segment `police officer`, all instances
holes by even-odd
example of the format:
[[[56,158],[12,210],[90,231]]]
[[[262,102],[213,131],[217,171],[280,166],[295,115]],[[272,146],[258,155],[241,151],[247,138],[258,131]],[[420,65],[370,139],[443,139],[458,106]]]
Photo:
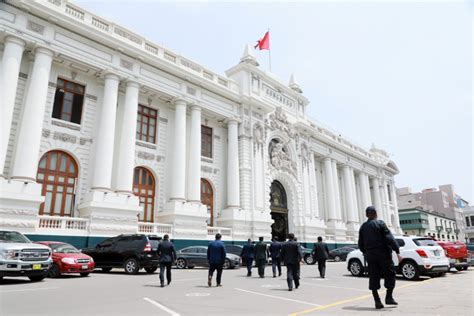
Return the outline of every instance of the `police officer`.
[[[384,307],[378,294],[378,289],[380,289],[380,280],[383,275],[384,279],[384,285],[387,290],[385,300],[385,304],[390,305],[398,305],[393,296],[393,292],[395,285],[395,271],[392,259],[392,250],[396,252],[399,262],[402,259],[399,253],[399,247],[392,234],[385,224],[382,220],[377,220],[377,214],[376,210],[373,206],[369,206],[366,210],[367,221],[360,226],[358,244],[359,248],[367,259],[369,275],[369,288],[372,292],[375,302],[375,308],[380,309]]]

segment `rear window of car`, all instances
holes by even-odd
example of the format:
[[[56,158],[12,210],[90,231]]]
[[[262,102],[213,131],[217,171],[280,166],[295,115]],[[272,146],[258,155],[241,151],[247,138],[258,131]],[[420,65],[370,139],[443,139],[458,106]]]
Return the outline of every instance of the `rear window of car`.
[[[415,238],[417,239],[413,239],[414,243],[418,246],[438,246],[437,242],[429,238]]]
[[[467,249],[471,251],[474,251],[474,244],[466,244]]]
[[[182,249],[181,252],[186,253],[194,253],[198,252],[196,250],[196,248],[184,248],[186,249]]]

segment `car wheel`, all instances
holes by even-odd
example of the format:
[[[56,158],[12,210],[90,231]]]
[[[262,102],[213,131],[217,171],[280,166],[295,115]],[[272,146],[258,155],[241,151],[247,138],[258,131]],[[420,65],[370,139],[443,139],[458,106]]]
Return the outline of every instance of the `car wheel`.
[[[336,262],[340,262],[341,261],[341,257],[339,256],[335,256],[334,259]]]
[[[29,279],[34,282],[38,282],[43,280],[46,276],[46,274],[44,275],[34,276],[30,276]]]
[[[463,269],[463,267],[456,267],[454,268],[458,271],[462,271]]]
[[[465,266],[461,269],[464,270],[468,270],[468,268],[469,267]]]
[[[58,265],[57,264],[53,264],[50,268],[48,272],[48,277],[52,278],[56,278],[60,276],[61,276],[60,269]]]
[[[158,268],[158,266],[153,266],[151,267],[146,267],[145,270],[147,273],[151,273],[150,274],[155,272]]]
[[[304,261],[307,263],[305,264],[311,265],[315,264],[315,261],[312,255],[307,255],[304,259]]]
[[[134,258],[128,258],[124,263],[124,269],[127,274],[137,274],[139,270],[139,266],[138,261]]]
[[[349,270],[353,276],[359,276],[357,277],[363,276],[364,272],[363,266],[359,260],[355,259],[356,260],[351,260],[349,264]]]
[[[223,267],[225,269],[229,269],[231,268],[231,264],[229,259],[225,259],[225,261]]]
[[[419,277],[419,270],[417,266],[412,262],[406,262],[402,264],[401,269],[401,273],[404,278],[408,280],[417,280]]]
[[[80,276],[82,277],[86,277],[91,273],[87,272],[83,272],[85,273],[80,273]]]
[[[185,269],[187,264],[185,259],[184,258],[180,258],[178,259],[177,259],[176,263],[176,267],[179,269]]]
[[[101,267],[102,272],[108,273],[109,272],[113,269],[108,267],[107,268],[103,267],[102,269]]]

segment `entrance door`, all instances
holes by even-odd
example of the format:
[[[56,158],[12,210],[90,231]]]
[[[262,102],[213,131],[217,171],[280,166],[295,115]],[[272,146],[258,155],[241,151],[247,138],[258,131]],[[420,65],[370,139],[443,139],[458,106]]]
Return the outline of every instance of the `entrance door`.
[[[272,230],[272,238],[277,237],[279,241],[284,241],[287,237],[288,233],[288,216],[287,199],[286,192],[283,186],[279,181],[276,180],[271,184],[270,203],[271,215],[274,222],[271,226]]]

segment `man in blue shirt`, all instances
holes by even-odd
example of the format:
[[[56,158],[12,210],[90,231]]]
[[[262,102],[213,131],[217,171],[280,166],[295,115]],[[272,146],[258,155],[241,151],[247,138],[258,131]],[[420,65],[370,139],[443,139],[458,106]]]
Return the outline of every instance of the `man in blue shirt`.
[[[209,264],[208,282],[208,286],[211,287],[212,285],[212,280],[213,274],[217,269],[217,275],[216,279],[217,283],[217,287],[221,287],[221,280],[222,272],[226,257],[226,252],[224,243],[221,240],[221,234],[217,233],[215,236],[215,241],[209,243],[207,251],[207,257]]]
[[[254,255],[254,244],[253,244],[251,239],[249,238],[247,243],[243,247],[240,255],[242,259],[246,264],[247,268],[247,275],[249,278],[252,274],[252,267]]]

